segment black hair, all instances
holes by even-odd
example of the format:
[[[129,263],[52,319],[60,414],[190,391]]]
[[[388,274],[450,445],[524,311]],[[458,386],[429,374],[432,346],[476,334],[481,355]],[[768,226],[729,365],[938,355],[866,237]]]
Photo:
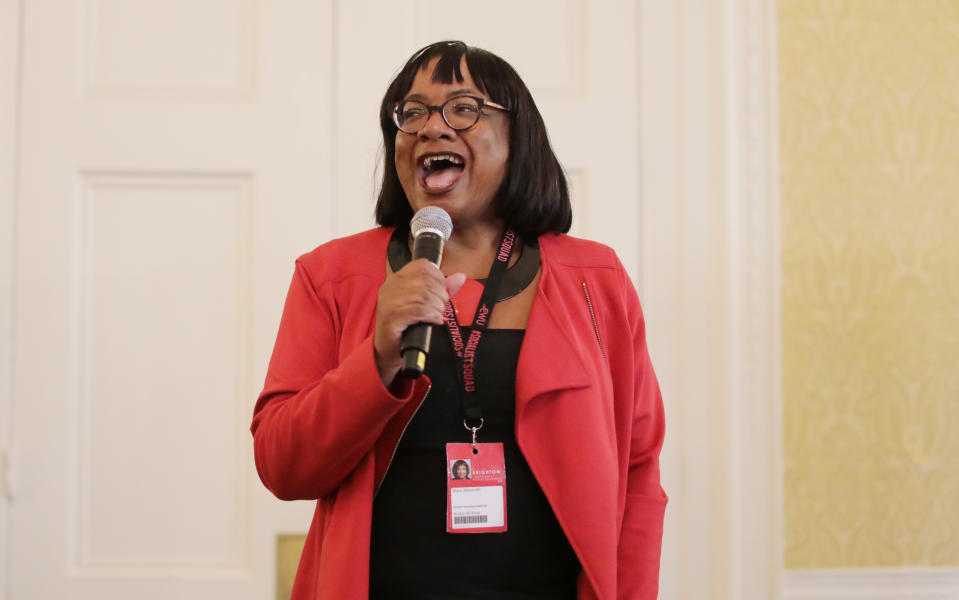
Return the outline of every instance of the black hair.
[[[470,477],[470,466],[466,461],[462,459],[457,459],[453,464],[451,470],[453,479],[457,479],[456,473],[457,469],[461,466],[465,467],[467,473],[466,478],[469,479]]]
[[[384,145],[383,177],[375,211],[376,223],[386,226],[407,226],[413,215],[409,202],[400,183],[395,164],[395,140],[398,130],[392,118],[393,106],[408,93],[418,72],[427,69],[430,62],[439,57],[431,79],[439,83],[463,82],[460,64],[464,55],[469,73],[481,92],[508,109],[510,121],[509,154],[504,178],[494,198],[495,215],[524,239],[531,240],[546,232],[565,233],[571,227],[572,213],[566,177],[550,145],[544,122],[527,87],[516,72],[507,62],[490,52],[458,41],[443,41],[426,46],[414,54],[391,82],[382,100],[380,111],[380,121]]]

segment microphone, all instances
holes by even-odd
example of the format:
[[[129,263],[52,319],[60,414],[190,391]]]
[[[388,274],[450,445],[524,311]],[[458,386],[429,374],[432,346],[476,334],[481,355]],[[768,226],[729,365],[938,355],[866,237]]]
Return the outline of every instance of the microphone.
[[[410,229],[414,240],[413,245],[412,259],[426,258],[438,268],[441,264],[444,242],[449,239],[453,228],[450,216],[443,209],[433,206],[428,206],[419,210],[411,220]],[[401,341],[401,355],[403,359],[402,375],[409,378],[419,378],[423,373],[430,345],[432,328],[430,323],[417,323],[405,329]]]

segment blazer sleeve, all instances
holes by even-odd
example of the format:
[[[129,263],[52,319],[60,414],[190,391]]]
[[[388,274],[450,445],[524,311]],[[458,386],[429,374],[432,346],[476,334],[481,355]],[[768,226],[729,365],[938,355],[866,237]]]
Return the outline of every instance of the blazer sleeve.
[[[338,362],[342,328],[333,298],[333,286],[328,281],[317,290],[302,262],[298,261],[286,301],[264,388],[256,403],[251,429],[254,440],[254,456],[258,473],[265,486],[281,500],[316,499],[333,492],[371,449],[388,421],[414,395],[415,387],[406,382],[391,391],[383,386],[375,364],[372,334]]]
[[[618,550],[617,597],[624,600],[653,600],[657,598],[664,515],[667,497],[660,483],[659,456],[663,443],[665,429],[663,403],[646,344],[645,324],[637,294],[627,275],[622,271],[625,306],[629,332],[632,338],[634,365],[632,388],[633,414],[628,462],[626,496]]]

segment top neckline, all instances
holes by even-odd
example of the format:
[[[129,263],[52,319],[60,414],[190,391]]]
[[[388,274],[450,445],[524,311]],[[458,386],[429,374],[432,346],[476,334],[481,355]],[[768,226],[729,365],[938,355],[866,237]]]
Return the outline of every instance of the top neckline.
[[[496,301],[500,302],[510,299],[524,290],[535,278],[540,266],[540,250],[538,244],[522,239],[521,252],[516,262],[508,268],[504,275]],[[408,243],[409,232],[408,228],[397,227],[391,236],[387,249],[387,255],[391,269],[394,273],[402,268],[413,258]],[[475,280],[483,284],[486,278]]]

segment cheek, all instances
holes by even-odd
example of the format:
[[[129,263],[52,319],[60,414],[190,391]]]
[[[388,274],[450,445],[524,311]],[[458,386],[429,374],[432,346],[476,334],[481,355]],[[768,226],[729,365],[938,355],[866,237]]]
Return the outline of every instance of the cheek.
[[[509,152],[507,146],[501,144],[494,140],[489,140],[476,149],[475,155],[481,158],[477,161],[486,177],[498,177],[505,174],[507,161]]]
[[[399,179],[403,182],[410,180],[412,177],[411,158],[411,146],[405,139],[401,138],[398,133],[395,144],[394,151],[394,163]]]
[[[508,149],[499,149],[499,148],[495,150],[495,159],[492,163],[493,170],[491,174],[496,181],[497,188],[506,175],[508,162]]]
[[[403,138],[401,138],[399,132],[394,141],[394,162],[398,168],[401,164],[403,158],[409,156],[409,149]]]
[[[507,127],[503,127],[495,137],[490,146],[489,151],[497,170],[498,174],[505,175],[507,165],[509,156],[509,132]]]

